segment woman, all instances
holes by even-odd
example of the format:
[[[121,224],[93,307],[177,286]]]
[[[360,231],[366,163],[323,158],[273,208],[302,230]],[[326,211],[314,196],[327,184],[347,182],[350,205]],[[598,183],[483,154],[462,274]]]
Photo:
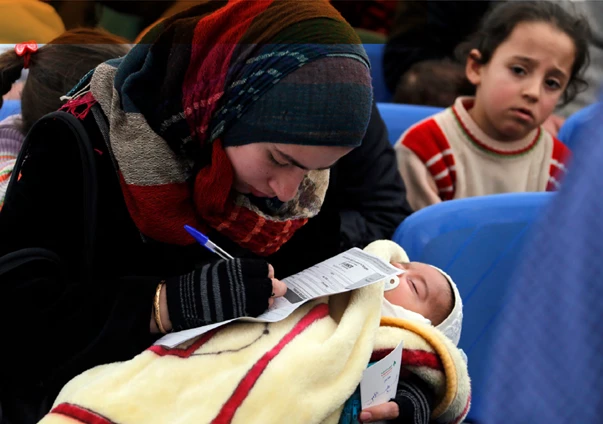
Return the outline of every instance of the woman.
[[[3,283],[13,312],[9,337],[21,347],[2,371],[3,398],[22,423],[34,420],[47,410],[58,391],[70,378],[95,365],[131,358],[152,343],[162,332],[180,330],[243,315],[258,315],[266,309],[272,296],[284,294],[285,286],[273,276],[282,278],[339,252],[340,239],[341,205],[358,205],[359,199],[341,200],[339,188],[348,175],[338,172],[329,192],[329,168],[361,143],[371,116],[372,98],[367,59],[353,31],[325,1],[283,2],[237,1],[211,2],[165,20],[122,60],[103,64],[70,93],[72,99],[64,108],[80,117],[97,151],[98,183],[97,230],[90,270],[82,253],[81,182],[72,176],[81,174],[79,161],[66,159],[60,140],[30,151],[13,194],[0,214],[0,255],[23,247],[42,246],[58,253],[64,265],[61,276],[18,275]],[[197,227],[237,259],[225,263],[206,251],[183,230],[185,224]],[[383,194],[399,186],[399,179],[391,179],[366,203],[385,204]],[[374,223],[390,229],[389,218],[366,219],[365,238],[377,233]],[[366,160],[377,167],[383,138]],[[394,196],[394,210],[401,211],[403,191]],[[389,171],[374,170],[374,174],[396,172],[388,149]],[[40,356],[40,346],[52,346]]]

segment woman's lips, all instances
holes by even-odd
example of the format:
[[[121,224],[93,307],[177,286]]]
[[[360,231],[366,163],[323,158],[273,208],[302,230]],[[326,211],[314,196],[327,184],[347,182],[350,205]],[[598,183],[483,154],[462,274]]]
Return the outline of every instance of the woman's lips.
[[[249,186],[250,193],[256,197],[264,197],[269,198],[267,197],[272,197],[258,190],[251,186]]]

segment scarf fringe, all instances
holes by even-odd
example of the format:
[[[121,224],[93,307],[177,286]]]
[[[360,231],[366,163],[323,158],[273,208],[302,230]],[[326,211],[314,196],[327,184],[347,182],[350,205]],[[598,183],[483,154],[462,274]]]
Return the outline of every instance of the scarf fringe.
[[[82,120],[86,118],[91,109],[97,101],[94,97],[90,91],[84,92],[86,93],[80,92],[69,99],[69,101],[62,106],[59,110],[61,110],[71,114],[78,119]],[[64,96],[60,99],[69,98],[66,96]]]

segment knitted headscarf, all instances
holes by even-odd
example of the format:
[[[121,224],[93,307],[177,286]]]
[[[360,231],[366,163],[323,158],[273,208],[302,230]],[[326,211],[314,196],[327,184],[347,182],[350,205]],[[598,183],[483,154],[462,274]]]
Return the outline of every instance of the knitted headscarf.
[[[372,98],[368,60],[354,31],[325,0],[232,0],[207,2],[160,23],[124,58],[101,65],[72,92],[90,85],[90,92],[69,102],[65,108],[72,111],[77,104],[99,102],[109,124],[110,151],[116,162],[127,207],[138,229],[149,238],[172,244],[189,244],[193,241],[183,228],[186,223],[206,231],[212,228],[257,254],[266,255],[274,253],[310,218],[319,212],[328,184],[328,171],[310,171],[302,183],[295,198],[286,203],[266,201],[264,206],[232,190],[234,173],[223,148],[224,144],[237,145],[262,141],[311,145],[357,147],[361,142],[370,118]]]

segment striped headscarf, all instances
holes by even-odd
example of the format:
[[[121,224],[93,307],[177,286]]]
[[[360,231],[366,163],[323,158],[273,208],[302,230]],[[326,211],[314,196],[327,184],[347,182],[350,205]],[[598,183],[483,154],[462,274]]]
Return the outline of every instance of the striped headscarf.
[[[328,171],[310,171],[302,183],[296,197],[285,204],[268,200],[260,207],[246,196],[232,191],[233,171],[224,151],[223,144],[236,145],[261,141],[313,145],[357,147],[361,142],[370,118],[372,98],[367,58],[354,31],[325,0],[232,0],[206,2],[159,24],[124,58],[102,64],[72,92],[90,84],[90,91],[67,104],[66,109],[83,102],[98,102],[109,122],[110,151],[116,162],[127,207],[138,229],[149,238],[172,244],[190,244],[194,240],[182,229],[186,223],[206,231],[211,227],[256,254],[267,255],[274,253],[310,218],[319,212],[328,184]]]

